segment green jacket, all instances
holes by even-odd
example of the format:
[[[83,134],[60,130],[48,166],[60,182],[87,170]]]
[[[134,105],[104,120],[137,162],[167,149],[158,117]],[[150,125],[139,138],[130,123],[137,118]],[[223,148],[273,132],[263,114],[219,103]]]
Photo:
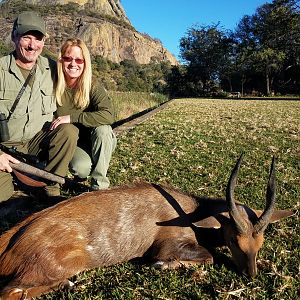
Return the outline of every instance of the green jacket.
[[[57,72],[56,71],[56,62],[50,59],[39,56],[37,63],[37,67],[32,89],[28,84],[16,108],[8,122],[10,137],[10,142],[25,142],[31,139],[36,133],[40,131],[46,122],[51,122],[53,118],[53,113],[56,109],[56,104],[54,90],[54,84]],[[11,108],[25,80],[19,68],[16,64],[13,54],[12,53],[4,57],[0,58],[0,112],[4,113],[7,117]]]
[[[71,123],[78,123],[83,125],[87,127],[97,127],[101,125],[111,125],[115,120],[115,114],[113,104],[111,100],[105,90],[99,83],[93,82],[92,87],[90,93],[90,102],[87,108],[83,109],[79,109],[74,107],[73,100],[75,90],[67,88],[62,96],[62,106],[58,106],[56,113],[55,112],[56,117],[66,115],[70,115]]]

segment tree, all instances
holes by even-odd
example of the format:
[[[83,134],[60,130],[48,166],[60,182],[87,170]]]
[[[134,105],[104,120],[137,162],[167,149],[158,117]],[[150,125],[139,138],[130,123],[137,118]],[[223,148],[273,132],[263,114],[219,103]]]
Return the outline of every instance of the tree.
[[[218,24],[213,26],[207,26],[193,27],[188,30],[187,35],[180,40],[180,54],[187,66],[188,78],[192,81],[195,89],[199,88],[198,94],[202,89],[202,93],[206,93],[210,91],[212,86],[212,83],[220,80],[221,74],[224,69],[224,65],[228,63],[231,44],[231,40],[229,37],[228,33],[218,28]]]
[[[283,62],[285,58],[285,54],[281,51],[277,51],[273,49],[269,48],[264,48],[266,49],[261,49],[261,50],[252,54],[253,60],[253,62],[257,64],[257,65],[256,69],[264,74],[265,78],[266,90],[265,90],[267,95],[271,95],[271,89],[275,75],[281,70],[282,70]]]
[[[271,3],[258,7],[254,15],[250,16],[244,16],[238,25],[235,35],[239,43],[238,57],[243,58],[247,52],[248,58],[248,66],[250,61],[256,74],[259,73],[265,77],[265,93],[270,94],[271,90],[275,88],[274,82],[277,77],[277,83],[276,87],[278,88],[279,79],[286,69],[299,64],[300,52],[299,53],[300,37],[300,25],[298,1],[290,0],[275,0]],[[246,69],[240,64],[240,69]],[[244,60],[240,58],[240,63]]]

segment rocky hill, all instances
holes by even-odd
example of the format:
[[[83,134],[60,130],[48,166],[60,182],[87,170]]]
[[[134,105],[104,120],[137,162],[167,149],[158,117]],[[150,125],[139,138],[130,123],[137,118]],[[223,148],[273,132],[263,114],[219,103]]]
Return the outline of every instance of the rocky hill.
[[[81,6],[85,9],[90,9],[98,11],[102,14],[108,15],[123,19],[125,21],[130,23],[122,6],[119,0],[77,0],[79,1],[73,0],[27,0],[26,2],[27,4],[36,5],[41,5],[45,6],[50,5],[58,5],[77,4]]]
[[[159,40],[153,38],[146,34],[137,32],[130,22],[119,0],[13,0],[6,0],[1,2],[0,23],[0,38],[8,44],[10,41],[10,34],[13,21],[18,12],[30,9],[38,11],[45,19],[49,36],[46,46],[51,51],[56,53],[64,40],[69,37],[76,36],[83,39],[88,45],[90,50],[93,55],[99,55],[117,63],[127,59],[136,61],[141,64],[146,64],[153,61],[161,62],[168,61],[172,64],[177,64],[176,58],[165,48]]]

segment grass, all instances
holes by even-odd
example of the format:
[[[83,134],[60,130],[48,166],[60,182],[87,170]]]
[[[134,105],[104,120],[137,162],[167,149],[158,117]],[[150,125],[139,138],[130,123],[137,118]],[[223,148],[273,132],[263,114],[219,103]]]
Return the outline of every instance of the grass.
[[[149,108],[154,107],[168,100],[166,96],[158,93],[134,92],[125,92],[109,91],[108,93],[112,100],[115,108],[116,114],[116,120],[121,120],[131,116],[139,112]]]
[[[255,208],[264,208],[266,187],[271,159],[274,154],[277,158],[277,209],[299,208],[300,187],[300,101],[253,101],[189,99],[179,99],[169,104],[167,108],[132,130],[118,137],[118,145],[113,157],[109,171],[112,186],[139,180],[170,184],[184,191],[201,196],[223,197],[229,175],[234,164],[241,152],[245,153],[235,193],[238,200]],[[74,290],[67,292],[59,291],[37,298],[45,299],[165,299],[298,299],[300,292],[300,230],[299,214],[290,218],[269,226],[265,233],[265,243],[259,254],[258,261],[259,272],[256,278],[250,279],[235,273],[228,261],[230,255],[227,248],[216,249],[214,266],[200,266],[189,269],[171,270],[158,270],[150,266],[130,263],[88,271],[71,279],[76,283]]]
[[[264,203],[256,203],[255,198],[264,199],[265,187],[272,156],[275,155],[278,159],[277,167],[278,187],[278,205],[295,205],[299,196],[299,173],[300,169],[299,160],[300,153],[299,120],[299,110],[300,102],[286,101],[244,101],[183,99],[174,101],[166,109],[138,127],[133,131],[121,136],[110,169],[110,176],[113,184],[117,185],[126,182],[130,182],[139,177],[150,181],[170,183],[187,192],[210,196],[223,196],[228,177],[232,167],[241,152],[245,153],[244,163],[240,173],[241,179],[237,188],[240,200],[252,205],[258,204],[262,207]],[[281,203],[281,197],[285,198],[285,203]]]

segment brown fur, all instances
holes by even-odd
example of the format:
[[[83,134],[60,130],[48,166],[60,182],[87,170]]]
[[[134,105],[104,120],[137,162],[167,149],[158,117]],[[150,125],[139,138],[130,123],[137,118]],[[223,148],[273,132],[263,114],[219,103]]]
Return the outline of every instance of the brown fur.
[[[253,268],[257,252],[262,244],[261,237],[255,238],[249,230],[250,237],[239,237],[228,215],[226,202],[222,199],[208,199],[191,197],[173,189],[149,184],[138,184],[131,187],[123,187],[83,194],[36,213],[8,231],[0,237],[0,276],[7,281],[1,292],[2,300],[23,299],[28,299],[50,291],[66,283],[68,278],[84,270],[98,267],[111,265],[144,256],[152,259],[161,268],[172,268],[202,263],[213,263],[213,257],[203,245],[210,243],[209,239],[212,235],[201,234],[201,227],[212,228],[220,228],[218,234],[212,239],[219,244],[230,244],[233,237],[238,243],[234,246],[245,251],[251,248],[251,257],[254,255],[250,271],[243,266],[242,271],[255,275]],[[250,218],[257,218],[256,212],[243,205],[237,206],[246,211],[250,230],[252,225]],[[233,259],[239,264],[239,258],[233,255]],[[285,213],[286,217],[293,213]]]

